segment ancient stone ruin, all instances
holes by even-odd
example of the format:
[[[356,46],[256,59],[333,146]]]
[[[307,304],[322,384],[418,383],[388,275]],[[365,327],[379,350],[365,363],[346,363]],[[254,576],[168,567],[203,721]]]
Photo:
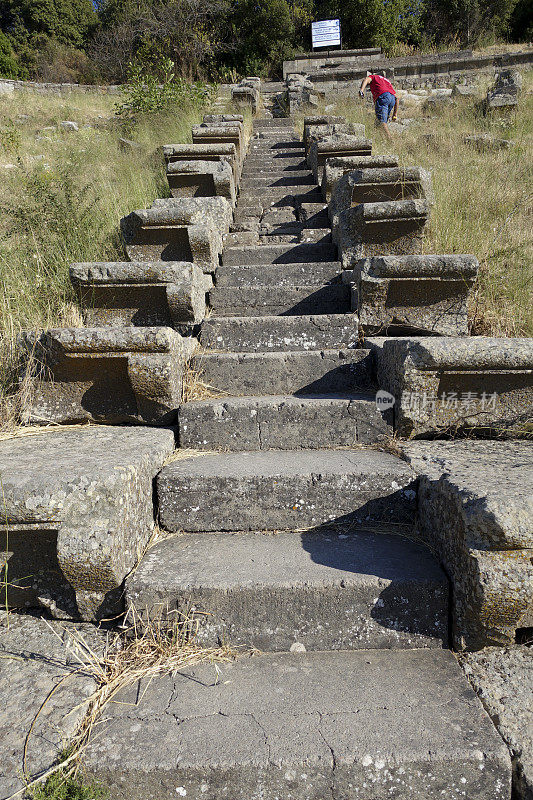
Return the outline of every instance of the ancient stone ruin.
[[[338,118],[307,118],[302,139],[293,120],[264,113],[249,128],[238,115],[210,115],[192,129],[192,144],[164,146],[171,196],[132,212],[121,221],[125,261],[72,264],[71,279],[83,308],[86,327],[44,331],[23,337],[34,391],[28,393],[22,417],[33,424],[100,423],[0,441],[3,554],[8,605],[48,614],[50,622],[10,613],[10,626],[0,638],[0,658],[17,657],[0,676],[10,733],[0,744],[2,799],[20,789],[24,735],[49,691],[54,695],[24,762],[31,777],[44,772],[71,739],[94,683],[78,678],[58,686],[72,663],[67,631],[82,631],[97,653],[107,637],[94,623],[120,624],[123,612],[134,613],[141,626],[154,616],[169,622],[192,613],[198,625],[197,641],[208,648],[224,641],[244,649],[233,662],[189,667],[118,692],[82,755],[84,771],[108,787],[113,800],[215,800],[359,798],[506,800],[532,797],[533,773],[527,727],[487,700],[488,715],[452,651],[460,652],[464,668],[481,697],[512,661],[512,685],[527,685],[532,673],[520,637],[533,626],[532,443],[533,341],[469,335],[469,305],[479,266],[475,254],[426,254],[425,231],[435,205],[430,174],[417,166],[401,167],[395,154],[375,155],[366,132]],[[257,79],[247,79],[233,91],[234,102],[257,111],[266,98]]]

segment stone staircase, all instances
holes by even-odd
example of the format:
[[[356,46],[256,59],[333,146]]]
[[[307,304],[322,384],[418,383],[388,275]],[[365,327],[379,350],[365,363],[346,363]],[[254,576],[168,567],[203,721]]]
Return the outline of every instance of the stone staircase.
[[[358,325],[322,209],[316,209],[316,227],[301,212],[306,203],[322,203],[289,120],[256,120],[253,139],[244,163],[233,231],[228,238],[209,298],[211,313],[201,327],[201,350],[193,362],[203,381],[216,389],[214,398],[181,404],[178,415],[179,445],[212,452],[168,464],[156,478],[160,528],[175,535],[153,546],[127,581],[126,603],[143,615],[197,614],[200,641],[208,646],[223,642],[259,648],[263,653],[220,669],[220,680],[203,668],[147,686],[142,707],[111,710],[106,735],[89,746],[85,763],[89,773],[104,779],[117,798],[175,797],[282,800],[336,798],[508,798],[510,776],[506,754],[448,650],[449,591],[447,578],[430,551],[415,539],[416,475],[407,463],[383,447],[391,433],[390,421],[377,410],[370,350],[358,346]],[[143,768],[134,754],[142,746]]]
[[[397,430],[435,435],[434,420],[405,411],[402,392],[424,391],[445,376],[452,389],[474,386],[472,352],[482,366],[481,381],[511,369],[521,393],[529,376],[530,344],[509,342],[504,359],[493,354],[496,340],[466,339],[466,305],[478,264],[469,256],[421,256],[419,246],[432,203],[430,179],[417,170],[399,168],[395,157],[370,156],[370,141],[322,118],[309,119],[303,144],[289,119],[278,118],[274,85],[263,119],[255,119],[249,143],[240,115],[209,115],[194,131],[195,143],[164,148],[172,196],[127,216],[121,225],[129,262],[74,265],[70,275],[86,309],[88,328],[54,331],[27,341],[49,370],[27,417],[33,421],[101,421],[115,424],[55,434],[35,457],[32,442],[0,448],[12,474],[3,483],[17,558],[9,575],[37,572],[45,535],[47,569],[20,603],[44,605],[53,616],[96,621],[135,609],[140,618],[195,619],[199,642],[207,647],[226,642],[243,650],[235,662],[187,668],[118,693],[82,756],[85,772],[103,782],[115,800],[327,800],[511,800],[510,755],[449,649],[459,638],[453,625],[466,616],[481,648],[497,625],[473,605],[481,575],[490,577],[482,611],[492,603],[492,588],[509,553],[530,557],[527,533],[515,534],[512,516],[486,534],[480,551],[478,506],[464,516],[457,495],[469,497],[469,450],[458,459],[447,441],[415,443],[401,458],[392,437]],[[522,560],[506,594],[502,613],[509,638],[526,617],[512,602],[529,603]],[[181,401],[187,363],[204,388],[203,399]],[[523,467],[528,455],[499,441],[502,469]],[[246,79],[236,91],[235,102],[256,103],[258,79]],[[380,410],[375,396],[385,387],[398,407]],[[161,536],[136,564],[149,541],[154,508]],[[333,135],[319,144],[311,129],[331,127]],[[182,452],[171,457],[175,435]],[[441,464],[453,489],[443,486]],[[27,481],[38,464],[39,481]]]

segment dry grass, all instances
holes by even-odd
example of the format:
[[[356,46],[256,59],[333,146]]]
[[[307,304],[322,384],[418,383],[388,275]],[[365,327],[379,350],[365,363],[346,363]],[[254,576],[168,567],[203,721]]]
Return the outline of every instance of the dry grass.
[[[436,117],[427,117],[421,104],[406,102],[400,109],[400,118],[412,118],[413,122],[389,143],[375,127],[372,107],[359,101],[338,103],[334,112],[346,116],[349,121],[364,123],[374,142],[373,153],[397,152],[403,166],[420,166],[431,170],[436,201],[426,243],[426,251],[434,253],[473,253],[480,262],[479,282],[475,305],[472,311],[472,333],[500,336],[533,336],[533,224],[533,72],[523,72],[524,86],[517,113],[506,116],[483,117],[476,109],[473,98],[459,98],[455,106],[446,108]],[[511,149],[481,152],[464,141],[464,137],[476,133],[485,133],[512,141]],[[488,81],[478,87],[481,98]]]
[[[65,629],[80,667],[75,671],[93,679],[97,687],[95,691],[83,704],[86,713],[82,724],[71,744],[69,757],[12,797],[20,797],[40,784],[54,772],[61,771],[65,779],[76,775],[80,769],[80,759],[92,736],[97,734],[103,711],[110,703],[119,702],[118,695],[141,681],[144,689],[136,704],[142,703],[142,698],[153,680],[202,663],[213,665],[215,681],[218,680],[219,664],[231,662],[246,651],[233,650],[228,646],[205,648],[195,642],[199,621],[198,617],[180,614],[171,619],[143,617],[142,625],[137,613],[132,609],[129,614],[129,623],[120,633],[111,635],[102,653],[95,651],[79,630],[70,627]],[[26,740],[25,755],[31,738],[31,733],[39,715],[45,711],[45,702],[34,720]],[[49,627],[60,638],[55,628]]]
[[[18,401],[4,399],[15,392],[19,355],[16,341],[20,331],[82,325],[82,318],[68,276],[69,264],[76,261],[124,260],[124,255],[118,232],[119,219],[134,209],[149,206],[156,197],[169,196],[160,146],[165,143],[190,141],[190,126],[200,119],[203,109],[193,106],[179,108],[139,121],[133,131],[122,130],[114,115],[115,98],[103,95],[74,95],[66,98],[32,95],[7,96],[0,99],[0,301],[0,427],[12,426]],[[125,135],[139,145],[131,152],[121,150],[120,137]],[[78,132],[66,132],[58,124],[64,120],[72,120],[80,126]]]
[[[202,380],[203,373],[201,369],[201,355],[195,356],[195,365],[189,363],[186,368],[183,381],[182,398],[183,403],[213,399],[217,399],[228,396],[228,393],[210,385]],[[195,367],[198,362],[200,364],[200,368]]]

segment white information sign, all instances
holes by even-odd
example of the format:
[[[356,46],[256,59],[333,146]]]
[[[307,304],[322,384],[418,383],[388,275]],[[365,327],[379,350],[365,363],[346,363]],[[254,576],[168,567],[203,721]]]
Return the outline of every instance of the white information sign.
[[[341,28],[339,19],[328,20],[312,23],[312,44],[313,48],[336,46],[341,46]]]

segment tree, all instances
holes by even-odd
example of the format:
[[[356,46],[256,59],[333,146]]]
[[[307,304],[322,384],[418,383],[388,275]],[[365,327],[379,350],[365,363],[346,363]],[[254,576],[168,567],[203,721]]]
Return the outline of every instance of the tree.
[[[321,7],[321,18],[333,17],[341,19],[343,46],[349,48],[382,47],[385,51],[402,39],[412,44],[417,38],[423,7],[422,0],[327,0]]]
[[[514,10],[510,20],[510,30],[511,38],[515,41],[531,41],[533,38],[533,0],[519,0]]]
[[[90,31],[97,23],[96,12],[90,0],[4,0],[0,5],[0,27],[14,42],[21,43],[30,40],[32,36],[41,34],[53,39],[66,46],[77,48],[82,48]]]
[[[429,0],[425,20],[425,31],[438,43],[458,42],[462,46],[472,46],[484,39],[505,37],[508,33],[511,16],[518,0]]]
[[[0,77],[14,79],[19,77],[19,69],[11,43],[8,37],[0,30]]]

